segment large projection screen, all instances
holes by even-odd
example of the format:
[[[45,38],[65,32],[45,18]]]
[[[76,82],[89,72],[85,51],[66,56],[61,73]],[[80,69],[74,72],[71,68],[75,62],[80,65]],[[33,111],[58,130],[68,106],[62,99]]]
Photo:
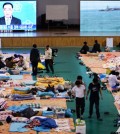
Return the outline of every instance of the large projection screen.
[[[83,36],[119,36],[120,34],[120,1],[80,1],[80,35]]]
[[[0,31],[9,30],[7,31],[11,30],[15,30],[19,31],[21,30],[28,31],[32,31],[36,30],[36,0],[20,0],[22,1],[18,0],[13,0],[9,1],[4,0],[0,1]]]
[[[68,20],[68,5],[46,5],[46,20]]]

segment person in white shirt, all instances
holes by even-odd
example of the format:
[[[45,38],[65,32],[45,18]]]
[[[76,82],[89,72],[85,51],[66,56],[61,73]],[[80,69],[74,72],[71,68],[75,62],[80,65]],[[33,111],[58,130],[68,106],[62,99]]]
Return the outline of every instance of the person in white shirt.
[[[111,88],[119,88],[119,84],[120,82],[117,78],[116,73],[115,71],[111,71],[111,73],[108,78],[108,82]]]
[[[76,100],[76,110],[77,118],[81,118],[82,120],[83,116],[83,115],[85,107],[85,97],[86,91],[85,86],[82,84],[83,83],[77,80],[75,83],[75,85],[72,89],[72,94],[75,96]]]
[[[45,51],[45,64],[46,70],[47,72],[45,73],[49,73],[50,71],[49,70],[49,66],[51,70],[54,75],[53,61],[52,56],[52,49],[48,46],[50,45],[47,45]]]

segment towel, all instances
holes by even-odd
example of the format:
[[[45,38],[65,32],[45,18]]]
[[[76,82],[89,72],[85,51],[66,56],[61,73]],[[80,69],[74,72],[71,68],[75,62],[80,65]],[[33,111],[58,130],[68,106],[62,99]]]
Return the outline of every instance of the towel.
[[[12,132],[27,132],[29,130],[27,128],[23,128],[28,124],[24,123],[20,123],[16,122],[18,123],[11,123],[9,131]]]

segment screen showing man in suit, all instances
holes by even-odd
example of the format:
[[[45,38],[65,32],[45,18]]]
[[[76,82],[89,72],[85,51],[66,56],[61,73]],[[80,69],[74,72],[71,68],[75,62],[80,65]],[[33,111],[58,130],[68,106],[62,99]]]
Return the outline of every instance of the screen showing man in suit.
[[[27,1],[27,0],[26,1],[22,0],[23,1],[18,0],[8,1],[8,2],[4,0],[2,1],[0,1],[1,12],[0,13],[0,30],[19,30],[32,31],[36,30],[36,0],[31,0]]]
[[[3,4],[3,7],[4,17],[1,17],[0,20],[0,25],[21,25],[21,20],[17,18],[12,15],[13,13],[13,4],[8,2],[7,2]]]

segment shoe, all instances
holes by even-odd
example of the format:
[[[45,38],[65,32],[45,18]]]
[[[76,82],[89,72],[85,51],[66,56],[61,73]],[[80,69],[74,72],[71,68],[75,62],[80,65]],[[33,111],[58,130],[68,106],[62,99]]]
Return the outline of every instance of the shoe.
[[[101,118],[97,118],[98,121],[103,121],[103,119]]]
[[[89,116],[88,116],[89,119],[93,117]]]

